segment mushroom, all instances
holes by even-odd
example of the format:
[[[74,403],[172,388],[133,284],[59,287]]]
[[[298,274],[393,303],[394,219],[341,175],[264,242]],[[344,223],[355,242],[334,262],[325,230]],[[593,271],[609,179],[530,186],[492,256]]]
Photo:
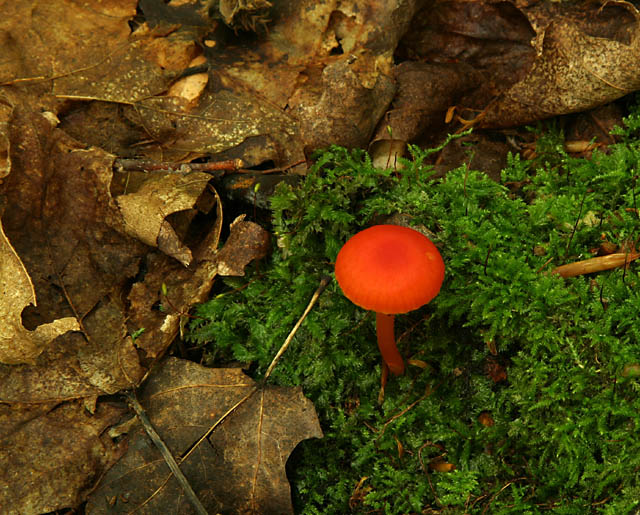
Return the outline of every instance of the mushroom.
[[[359,232],[349,239],[338,253],[335,265],[336,279],[345,296],[355,304],[365,309],[375,311],[378,343],[383,360],[393,375],[404,374],[404,361],[397,349],[394,334],[394,315],[417,309],[431,301],[438,293],[444,278],[445,269],[443,260],[436,246],[425,236],[413,229],[395,225],[376,225]]]

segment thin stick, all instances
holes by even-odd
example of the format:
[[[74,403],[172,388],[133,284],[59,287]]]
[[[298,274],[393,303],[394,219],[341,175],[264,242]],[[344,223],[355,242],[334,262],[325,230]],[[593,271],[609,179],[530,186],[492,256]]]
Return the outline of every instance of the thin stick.
[[[305,310],[285,340],[283,344],[269,366],[262,380],[263,385],[271,374],[277,363],[288,347],[302,323],[317,301],[320,296],[331,280],[329,276],[326,276],[322,278],[318,287],[314,293]]]
[[[170,451],[166,445],[155,430],[144,410],[133,394],[126,393],[127,400],[136,413],[148,435],[159,450],[167,464],[181,486],[187,498],[199,515],[208,515],[206,510],[198,498],[179,467]]]
[[[636,252],[627,252],[623,253],[616,253],[580,261],[559,266],[553,269],[551,273],[566,278],[608,270],[621,266],[627,267],[634,260],[640,258],[640,253]]]
[[[570,246],[578,225],[580,221],[581,216],[585,200],[588,192],[586,190],[582,198],[577,218],[572,230],[571,234],[566,246],[565,258],[568,257],[569,251]]]
[[[117,158],[114,162],[113,167],[116,172],[143,171],[147,172],[152,171],[160,171],[170,173],[179,173],[204,172],[214,174],[229,171],[236,171],[244,166],[242,159],[233,159],[224,161],[203,163],[183,163],[161,162],[143,159],[131,159]]]

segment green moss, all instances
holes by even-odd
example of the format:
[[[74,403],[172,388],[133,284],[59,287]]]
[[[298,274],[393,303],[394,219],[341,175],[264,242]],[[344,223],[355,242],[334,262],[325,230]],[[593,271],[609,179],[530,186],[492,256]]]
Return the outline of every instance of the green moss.
[[[448,268],[441,293],[429,306],[396,318],[401,353],[428,363],[425,369],[409,366],[407,375],[389,381],[383,405],[378,405],[380,359],[375,342],[375,318],[347,301],[334,282],[327,288],[271,377],[282,385],[301,385],[317,408],[326,438],[304,442],[295,453],[289,471],[299,513],[412,513],[432,509],[448,513],[628,513],[640,504],[640,438],[640,382],[632,367],[640,362],[640,295],[638,265],[565,280],[548,272],[555,266],[592,257],[603,237],[620,246],[640,235],[636,180],[640,163],[638,108],[633,111],[626,127],[616,130],[621,142],[585,161],[565,154],[558,130],[540,136],[537,160],[528,163],[512,156],[503,174],[503,184],[525,184],[513,192],[476,171],[459,168],[439,182],[430,181],[431,169],[423,164],[426,153],[414,147],[403,171],[375,170],[365,152],[334,147],[318,155],[316,166],[298,189],[282,184],[273,200],[273,222],[278,244],[269,261],[241,282],[228,280],[228,291],[198,308],[189,338],[204,345],[211,364],[237,360],[252,364],[257,378],[262,375],[323,276],[330,274],[339,248],[351,235],[390,214],[401,213],[432,231]],[[450,473],[429,468],[435,458],[456,466]],[[489,413],[494,425],[479,423],[481,413]],[[491,356],[488,343],[497,347],[498,356]]]

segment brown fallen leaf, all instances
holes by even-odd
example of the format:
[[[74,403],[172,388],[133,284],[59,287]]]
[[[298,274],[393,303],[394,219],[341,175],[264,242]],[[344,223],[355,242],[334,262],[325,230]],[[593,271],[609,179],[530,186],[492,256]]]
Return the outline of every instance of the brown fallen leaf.
[[[393,167],[395,155],[402,157],[406,143],[414,141],[418,138],[433,137],[441,131],[445,125],[445,114],[449,106],[456,103],[465,91],[472,88],[479,79],[474,69],[469,66],[445,64],[437,64],[405,61],[394,68],[394,77],[398,84],[396,94],[391,108],[386,114],[378,126],[369,148],[375,162],[384,168]]]
[[[38,326],[32,331],[25,328],[22,321],[21,314],[25,307],[29,305],[36,305],[36,297],[34,289],[28,274],[21,260],[7,239],[0,221],[0,321],[0,363],[14,364],[25,363],[33,363],[36,357],[40,355],[53,340],[67,332],[80,330],[80,326],[75,317],[64,317]]]
[[[232,224],[230,236],[224,246],[218,251],[217,247],[219,231],[213,230],[210,234],[211,240],[204,240],[194,253],[197,264],[194,270],[188,270],[174,260],[169,260],[157,255],[150,255],[147,260],[149,271],[142,281],[134,283],[128,296],[130,307],[128,311],[131,332],[141,328],[146,330],[136,339],[136,346],[143,351],[148,358],[155,358],[163,353],[179,332],[181,322],[192,305],[206,300],[216,275],[242,275],[244,268],[250,261],[264,257],[269,248],[269,234],[256,223],[240,220]],[[157,309],[156,305],[161,305],[163,309]]]
[[[538,54],[527,76],[503,93],[487,107],[478,120],[479,127],[508,127],[520,125],[548,117],[587,110],[617,99],[640,88],[640,69],[637,65],[640,55],[640,14],[631,2],[611,2],[609,7],[621,11],[617,19],[621,21],[630,15],[632,19],[629,29],[622,34],[613,34],[603,37],[591,35],[587,27],[566,16],[559,16],[547,25],[538,28]]]
[[[270,240],[269,235],[262,227],[255,223],[245,220],[245,215],[241,215],[231,223],[230,228],[231,232],[223,248],[215,254],[215,259],[217,267],[217,273],[224,276],[243,276],[245,267],[252,261],[263,258],[269,250],[269,244]]]
[[[313,406],[298,388],[266,387],[255,391],[256,384],[239,369],[212,369],[170,357],[155,372],[143,389],[141,400],[154,427],[171,451],[196,494],[209,513],[293,513],[285,466],[289,454],[302,439],[322,437],[322,433]],[[89,514],[112,513],[129,513],[133,510],[139,513],[189,513],[189,507],[175,479],[142,428],[138,427],[131,436],[128,453],[105,474],[96,490],[90,496],[86,510]],[[240,405],[218,425],[220,418],[254,390],[253,395]],[[214,425],[212,433],[193,450],[192,446]]]
[[[20,513],[48,511],[77,505],[114,457],[107,440],[98,458],[86,446],[95,445],[78,433],[85,424],[102,424],[105,405],[98,397],[138,385],[152,358],[162,354],[176,335],[182,314],[206,296],[218,269],[216,255],[222,220],[220,202],[215,194],[199,196],[195,203],[204,221],[191,250],[197,261],[189,271],[176,260],[132,238],[125,229],[125,222],[114,198],[127,184],[113,179],[114,156],[95,148],[87,149],[55,126],[55,118],[31,111],[15,96],[4,100],[14,102],[8,122],[0,126],[0,140],[7,142],[9,169],[0,184],[3,207],[1,218],[0,258],[1,308],[6,322],[0,336],[3,360],[33,363],[16,365],[0,364],[0,449],[19,449],[20,460],[12,457],[3,470],[11,482],[0,480],[19,496],[24,490],[12,483],[26,475],[36,477],[37,489],[32,482],[24,506],[11,497],[0,499],[0,506],[17,506]],[[170,215],[178,235],[188,234],[191,209]],[[132,283],[156,286],[143,292],[145,303],[126,302]],[[161,283],[167,283],[174,308],[167,313],[158,313],[152,305],[159,300],[168,305],[162,294]],[[34,445],[12,443],[14,438],[23,438],[22,428],[38,427]],[[146,348],[128,336],[141,326],[145,329]],[[241,260],[251,259],[251,239],[242,240]],[[55,414],[75,410],[77,418],[68,417],[67,423],[56,423]],[[55,320],[71,320],[74,332],[61,331]],[[226,255],[227,266],[242,272],[229,248]],[[44,463],[37,476],[26,465]],[[139,325],[155,314],[158,324]],[[259,252],[264,252],[266,242],[262,238]],[[73,479],[65,476],[68,466]],[[48,460],[40,458],[44,448]],[[3,355],[7,347],[12,355]]]
[[[7,239],[16,254],[10,260],[5,240],[1,279],[14,297],[10,302],[18,320],[30,331],[59,319],[73,319],[73,332],[67,332],[36,351],[18,336],[21,331],[15,323],[7,324],[4,338],[13,338],[12,356],[3,356],[2,361],[12,363],[22,362],[15,357],[21,353],[29,358],[31,366],[0,366],[0,398],[5,402],[37,402],[90,397],[130,387],[143,376],[138,357],[126,330],[126,317],[117,291],[137,274],[141,256],[147,251],[145,246],[124,234],[123,223],[110,192],[113,157],[97,149],[87,149],[55,127],[51,119],[39,113],[32,112],[16,98],[12,117],[5,133],[9,140],[11,169],[0,185],[4,206],[1,221]],[[5,269],[12,263],[13,270]]]
[[[280,168],[304,160],[304,148],[314,149],[334,142],[349,146],[365,146],[392,97],[396,86],[391,76],[393,53],[419,3],[415,0],[373,3],[363,9],[360,0],[317,2],[310,0],[290,3],[274,2],[268,13],[268,31],[253,39],[231,36],[215,29],[220,17],[198,3],[145,2],[140,6],[144,16],[134,18],[137,2],[109,0],[94,9],[81,5],[71,9],[64,0],[38,1],[20,0],[11,4],[10,18],[21,22],[0,24],[7,38],[0,40],[0,53],[13,56],[0,64],[0,80],[30,88],[33,93],[52,91],[36,83],[53,84],[53,95],[45,94],[39,101],[61,118],[63,127],[78,139],[125,157],[143,157],[169,161],[187,160],[205,155],[233,153],[251,166],[270,161]],[[180,73],[204,57],[209,70],[199,70],[197,81],[182,77]],[[223,20],[235,23],[238,11],[216,4]],[[40,28],[39,12],[45,13],[46,27]],[[185,94],[184,83],[189,82],[189,93]],[[86,102],[63,103],[61,99]]]
[[[551,272],[565,278],[588,274],[612,269],[623,266],[627,266],[633,261],[640,257],[640,253],[636,252],[631,252],[627,253],[615,253],[563,265],[554,268]]]
[[[205,173],[194,172],[185,175],[177,174],[155,174],[150,176],[137,191],[118,196],[115,200],[124,219],[127,233],[150,246],[157,247],[166,254],[176,259],[186,267],[192,262],[192,255],[190,250],[183,242],[184,234],[180,235],[169,221],[169,216],[181,212],[189,217],[182,225],[187,226],[198,210],[194,208],[198,199],[206,188],[212,176]]]
[[[60,508],[79,505],[101,475],[121,457],[126,447],[113,441],[106,433],[106,429],[117,422],[125,412],[123,408],[101,403],[93,414],[88,413],[82,402],[70,402],[55,406],[50,406],[43,412],[30,411],[33,417],[24,417],[19,425],[13,425],[11,431],[0,435],[0,505],[4,514],[48,513]],[[4,421],[4,415],[10,410],[4,404],[0,409],[0,421]]]
[[[504,91],[524,77],[534,59],[535,53],[530,41],[536,35],[522,7],[522,2],[489,1],[442,0],[435,3],[423,3],[420,10],[414,17],[396,52],[398,58],[417,63],[434,63],[446,70],[443,78],[436,78],[436,83],[448,84],[457,94],[444,93],[452,100],[465,89],[445,77],[458,75],[462,84],[474,86],[456,102],[460,108],[455,110],[455,117],[472,117],[464,111],[469,107],[483,108],[500,91]],[[442,112],[441,118],[436,121],[440,126],[445,115],[441,100],[436,95],[429,103],[429,98],[425,98],[426,107],[431,113]],[[422,129],[429,135],[433,130],[428,124]],[[429,84],[425,84],[426,91],[432,88]],[[435,91],[442,91],[437,85]],[[451,106],[443,106],[446,111]],[[414,86],[420,88],[420,82]]]

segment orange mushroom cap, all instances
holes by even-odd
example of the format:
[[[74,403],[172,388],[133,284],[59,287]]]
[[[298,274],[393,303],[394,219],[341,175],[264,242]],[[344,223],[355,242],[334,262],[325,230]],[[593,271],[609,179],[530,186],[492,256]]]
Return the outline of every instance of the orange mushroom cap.
[[[346,297],[355,304],[365,309],[387,314],[397,314],[415,310],[431,301],[438,293],[444,278],[445,268],[443,260],[437,248],[428,238],[417,231],[406,227],[394,225],[376,225],[359,232],[347,241],[338,254],[335,266],[336,278]]]

